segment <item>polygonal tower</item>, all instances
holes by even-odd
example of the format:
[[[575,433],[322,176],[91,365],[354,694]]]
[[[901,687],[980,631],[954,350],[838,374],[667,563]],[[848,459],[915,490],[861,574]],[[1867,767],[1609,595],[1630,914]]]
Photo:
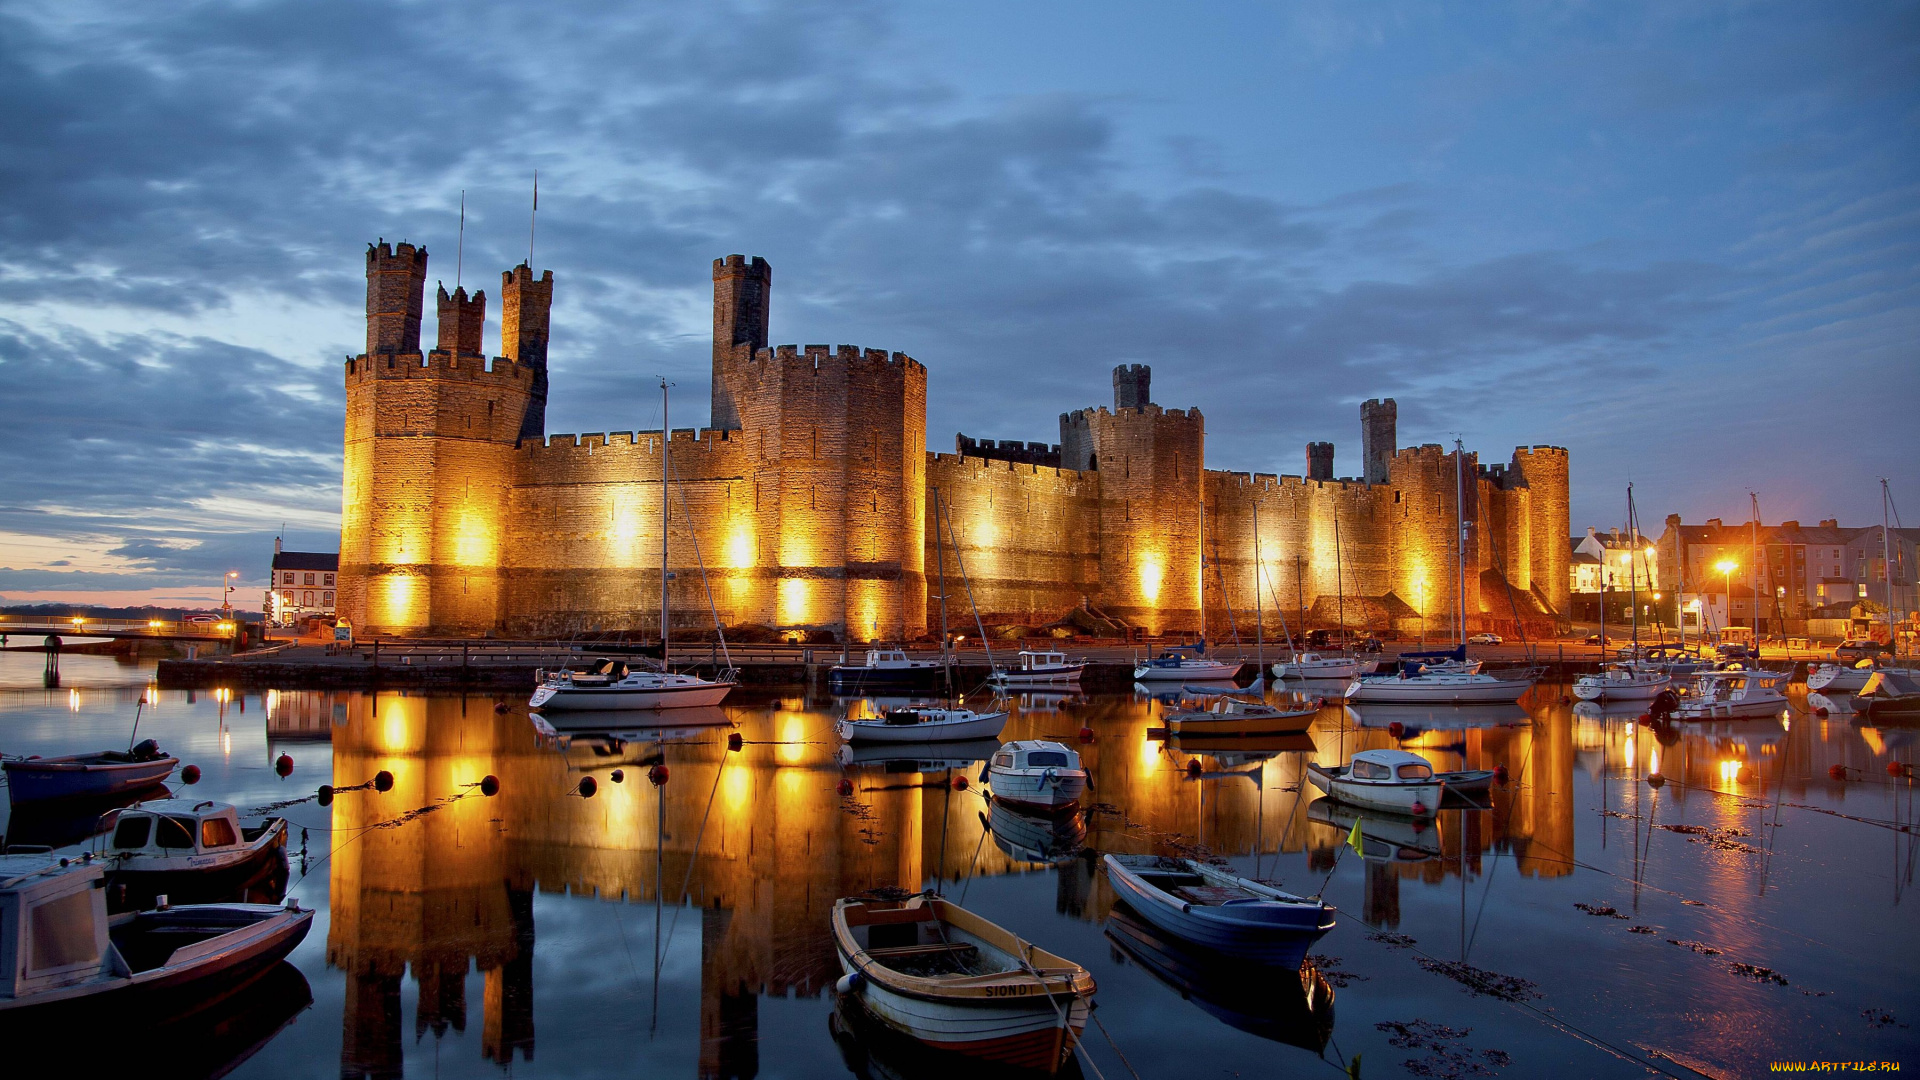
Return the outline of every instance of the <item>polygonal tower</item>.
[[[439,347],[422,356],[418,336],[428,252],[404,242],[392,248],[382,241],[367,248],[369,351],[347,361],[339,609],[361,635],[481,633],[501,625],[501,536],[512,473],[512,456],[535,395],[530,367],[502,358],[489,365],[481,348],[486,298],[441,290]]]
[[[737,254],[713,262],[714,303],[713,308],[713,372],[710,425],[717,430],[740,430],[743,415],[737,399],[754,356],[767,347],[770,315],[771,267],[762,257],[746,258]]]

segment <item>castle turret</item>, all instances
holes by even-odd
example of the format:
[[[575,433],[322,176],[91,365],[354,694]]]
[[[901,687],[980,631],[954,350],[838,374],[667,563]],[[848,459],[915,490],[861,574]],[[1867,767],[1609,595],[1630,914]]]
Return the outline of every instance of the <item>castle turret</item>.
[[[475,293],[470,299],[463,287],[458,287],[450,296],[442,283],[437,292],[438,340],[436,351],[458,356],[484,356],[483,337],[486,314],[486,299],[483,291]]]
[[[392,248],[382,239],[376,244],[369,244],[367,251],[367,333],[366,356],[419,353],[425,277],[429,252],[404,241]]]
[[[1366,400],[1361,407],[1364,479],[1371,484],[1387,484],[1397,440],[1397,406],[1394,398]]]
[[[1151,403],[1150,386],[1151,369],[1147,364],[1117,365],[1113,370],[1113,381],[1116,410],[1141,408]]]
[[[544,416],[548,393],[548,352],[550,317],[553,294],[553,272],[547,269],[537,279],[525,262],[502,274],[502,355],[527,369],[531,378],[531,396],[520,435],[522,440],[540,439],[545,435]]]
[[[513,474],[512,455],[533,398],[529,368],[503,358],[489,365],[481,350],[485,297],[440,291],[440,345],[424,359],[417,349],[426,253],[405,244],[390,252],[384,244],[369,247],[367,300],[370,352],[347,361],[339,611],[362,633],[477,633],[501,625],[502,535]]]
[[[763,258],[756,256],[750,260],[737,254],[713,262],[714,303],[713,308],[713,369],[711,427],[723,430],[741,429],[741,411],[736,398],[746,377],[746,366],[758,352],[767,347],[770,313],[771,267]]]
[[[1311,480],[1331,481],[1334,477],[1334,444],[1330,442],[1313,442],[1306,445],[1307,468],[1306,479]]]
[[[1511,469],[1519,472],[1530,490],[1529,513],[1531,581],[1535,591],[1545,596],[1558,616],[1566,618],[1570,602],[1570,509],[1569,458],[1565,448],[1549,446],[1515,448]]]

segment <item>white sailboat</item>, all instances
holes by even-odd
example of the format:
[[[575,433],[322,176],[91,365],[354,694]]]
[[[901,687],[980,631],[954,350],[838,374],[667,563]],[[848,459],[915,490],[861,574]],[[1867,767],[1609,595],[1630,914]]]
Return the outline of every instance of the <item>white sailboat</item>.
[[[1643,663],[1638,636],[1637,568],[1633,561],[1640,553],[1640,538],[1637,528],[1637,514],[1630,481],[1628,485],[1627,500],[1629,545],[1628,570],[1630,592],[1631,652],[1632,662],[1610,665],[1597,675],[1584,675],[1576,680],[1572,689],[1574,696],[1586,701],[1628,701],[1653,700],[1672,682],[1669,674],[1655,665]],[[1601,599],[1601,638],[1605,641],[1605,596],[1603,587]],[[1604,586],[1605,568],[1602,564],[1602,581]]]
[[[660,613],[661,651],[660,670],[636,669],[622,661],[603,657],[586,671],[560,670],[546,677],[530,698],[529,707],[540,711],[590,711],[649,710],[713,706],[721,703],[737,682],[731,665],[718,681],[671,671],[670,662],[668,538],[670,511],[670,488],[669,453],[671,433],[667,410],[669,382],[662,377],[661,490],[662,494],[661,581]]]

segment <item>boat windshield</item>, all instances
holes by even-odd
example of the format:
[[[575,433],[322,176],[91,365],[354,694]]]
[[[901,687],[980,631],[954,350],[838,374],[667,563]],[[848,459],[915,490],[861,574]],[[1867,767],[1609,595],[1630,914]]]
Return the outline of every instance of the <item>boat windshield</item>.
[[[1064,752],[1056,751],[1031,751],[1027,757],[1027,764],[1031,767],[1064,767],[1069,764],[1068,757]]]
[[[1351,768],[1351,775],[1358,779],[1385,779],[1391,775],[1391,769],[1387,766],[1367,761],[1355,761]]]
[[[223,817],[204,819],[201,824],[201,847],[208,848],[231,846],[238,841],[231,823]]]
[[[192,819],[169,817],[157,818],[156,841],[160,847],[190,849],[194,847],[194,824]]]
[[[1414,780],[1430,778],[1433,774],[1431,766],[1423,763],[1410,763],[1399,766],[1397,772],[1398,777],[1403,780]]]
[[[146,846],[153,818],[145,815],[123,816],[116,825],[112,844],[117,848],[130,849],[138,849]]]

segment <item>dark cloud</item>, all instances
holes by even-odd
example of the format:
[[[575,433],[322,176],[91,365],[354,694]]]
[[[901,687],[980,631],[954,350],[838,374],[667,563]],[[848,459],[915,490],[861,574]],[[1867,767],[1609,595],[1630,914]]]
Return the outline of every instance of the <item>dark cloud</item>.
[[[1112,363],[1153,363],[1157,401],[1207,413],[1210,460],[1223,467],[1298,470],[1299,444],[1323,437],[1353,447],[1359,398],[1397,395],[1407,441],[1461,428],[1492,459],[1516,442],[1567,441],[1596,465],[1621,430],[1649,431],[1646,404],[1690,394],[1689,381],[1762,371],[1775,380],[1845,340],[1845,372],[1898,358],[1914,327],[1903,200],[1871,199],[1913,183],[1911,161],[1880,165],[1863,193],[1837,188],[1762,206],[1734,173],[1723,185],[1746,230],[1665,250],[1553,240],[1555,215],[1643,215],[1650,203],[1590,202],[1606,178],[1585,177],[1527,224],[1460,217],[1460,180],[1393,169],[1327,196],[1287,198],[1288,183],[1249,176],[1221,142],[1182,135],[1150,144],[1174,156],[1173,180],[1145,177],[1127,105],[1098,92],[980,93],[896,54],[891,11],[862,4],[550,7],[264,3],[0,12],[0,56],[10,76],[0,149],[0,530],[85,542],[152,586],[254,565],[283,512],[307,530],[339,504],[340,354],[358,349],[361,245],[376,236],[428,243],[432,277],[453,282],[459,191],[468,192],[463,280],[495,293],[498,271],[526,256],[529,174],[543,175],[537,264],[557,270],[552,431],[635,428],[657,415],[649,374],[678,379],[677,420],[705,413],[707,261],[729,251],[765,255],[775,264],[775,338],[905,349],[932,367],[929,443],[938,450],[961,428],[975,436],[1053,439],[1057,412],[1107,401]],[[1875,13],[1882,45],[1826,24],[1812,56],[1785,57],[1792,40],[1747,33],[1746,57],[1681,72],[1681,50],[1636,54],[1563,44],[1569,98],[1642,138],[1731,102],[1796,100],[1807,139],[1853,95],[1884,102],[1883,76],[1912,54],[1911,6]],[[1533,104],[1554,73],[1515,62],[1450,85],[1420,107],[1458,120],[1503,93],[1516,124],[1566,124]],[[1820,188],[1871,129],[1861,120],[1841,134],[1820,130]],[[88,588],[109,588],[71,571],[0,571],[5,588]],[[1741,149],[1789,167],[1780,139],[1753,137]],[[1283,102],[1220,102],[1255,126]],[[1554,58],[1531,29],[1509,41]]]

